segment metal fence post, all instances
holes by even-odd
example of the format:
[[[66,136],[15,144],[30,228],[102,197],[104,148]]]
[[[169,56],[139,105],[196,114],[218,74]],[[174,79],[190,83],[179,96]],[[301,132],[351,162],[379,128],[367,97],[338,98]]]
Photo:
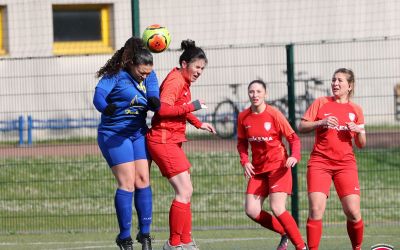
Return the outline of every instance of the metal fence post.
[[[286,47],[287,71],[287,75],[288,97],[289,119],[292,128],[297,132],[295,112],[295,81],[294,74],[295,76],[294,69],[294,45],[289,43]],[[298,225],[299,225],[298,192],[298,182],[297,169],[297,165],[292,168],[292,184],[293,184],[291,200],[292,215]]]
[[[21,147],[24,143],[24,119],[22,115],[20,115],[18,119],[18,123],[19,137],[19,144]]]
[[[27,119],[28,125],[28,145],[32,145],[32,131],[33,125],[32,116],[29,115]]]
[[[139,6],[139,0],[131,0],[131,6],[132,24],[132,35],[136,37],[140,37],[140,32],[139,13],[140,15]]]

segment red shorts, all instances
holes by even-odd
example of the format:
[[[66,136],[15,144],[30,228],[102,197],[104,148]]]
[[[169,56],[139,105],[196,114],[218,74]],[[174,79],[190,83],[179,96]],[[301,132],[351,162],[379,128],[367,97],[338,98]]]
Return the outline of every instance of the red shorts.
[[[184,152],[182,148],[182,143],[169,143],[165,144],[161,143],[155,143],[147,140],[148,149],[151,155],[152,159],[158,166],[163,176],[169,179],[174,176],[183,172],[188,171],[191,165]]]
[[[334,167],[328,162],[325,163],[320,161],[319,160],[318,164],[313,163],[313,164],[308,166],[307,171],[307,185],[308,193],[317,192],[321,192],[325,194],[329,197],[329,192],[332,180],[333,180],[336,191],[340,199],[348,195],[353,194],[360,195],[360,188],[359,184],[357,168],[355,164],[348,165],[345,167],[339,167],[341,168]]]
[[[256,175],[249,179],[247,187],[246,194],[251,194],[258,195],[264,197],[268,197],[269,193],[282,192],[286,193],[290,195],[292,191],[292,181],[291,168],[281,167],[271,171]]]

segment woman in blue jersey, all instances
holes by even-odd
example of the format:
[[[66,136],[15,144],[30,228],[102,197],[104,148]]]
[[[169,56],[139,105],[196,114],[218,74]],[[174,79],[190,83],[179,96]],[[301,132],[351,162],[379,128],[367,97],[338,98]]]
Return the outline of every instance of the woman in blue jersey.
[[[96,87],[93,102],[97,110],[101,112],[101,122],[98,128],[98,144],[104,157],[109,165],[118,185],[114,201],[120,232],[116,239],[117,244],[121,250],[133,249],[133,242],[131,237],[132,203],[133,198],[138,217],[139,231],[136,238],[142,245],[142,250],[152,249],[151,245],[150,228],[152,217],[152,194],[149,177],[150,158],[146,148],[145,135],[147,131],[146,118],[148,110],[156,111],[160,107],[158,80],[153,68],[153,58],[151,53],[144,47],[141,39],[133,37],[126,41],[125,45],[117,51],[97,73],[97,77],[101,77]]]

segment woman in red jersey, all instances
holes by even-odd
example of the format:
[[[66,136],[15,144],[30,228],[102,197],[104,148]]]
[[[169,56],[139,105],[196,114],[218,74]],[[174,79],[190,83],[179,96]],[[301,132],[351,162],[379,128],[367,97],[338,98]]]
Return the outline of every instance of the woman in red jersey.
[[[191,206],[190,202],[193,190],[189,169],[190,164],[182,148],[182,142],[188,141],[185,136],[186,123],[187,121],[199,129],[202,129],[215,134],[215,130],[211,124],[207,123],[203,123],[190,112],[201,109],[204,103],[198,100],[191,102],[190,85],[195,82],[202,73],[207,63],[207,58],[204,52],[201,48],[195,46],[195,42],[190,40],[185,40],[180,44],[183,51],[179,59],[180,68],[174,68],[167,76],[160,87],[160,96],[161,106],[158,112],[154,116],[152,120],[152,127],[147,135],[149,151],[154,161],[158,166],[163,176],[166,177],[174,189],[175,193],[175,198],[172,202],[170,209],[169,218],[170,235],[168,240],[163,247],[164,250],[180,249],[194,250],[198,249],[191,236],[192,219]]]
[[[241,112],[238,117],[238,140],[237,147],[240,157],[240,161],[244,170],[244,174],[248,179],[245,203],[245,212],[251,219],[263,226],[282,235],[277,250],[286,250],[288,246],[288,238],[293,243],[296,249],[307,249],[296,223],[285,207],[287,196],[291,194],[292,184],[291,168],[300,161],[300,140],[283,115],[275,108],[267,104],[265,100],[267,96],[266,85],[262,80],[254,80],[248,86],[248,94],[251,104],[249,108]],[[270,205],[273,215],[262,209],[263,203],[268,196]],[[282,141],[282,135],[289,142],[292,153],[289,157]],[[249,160],[248,149],[249,144],[251,145],[252,161]]]
[[[352,146],[352,139],[359,149],[366,145],[366,137],[364,127],[364,117],[361,107],[351,101],[354,91],[355,83],[354,74],[350,69],[340,68],[335,71],[332,78],[331,85],[333,96],[319,98],[313,102],[304,115],[299,126],[299,132],[309,132],[315,130],[315,143],[308,163],[307,178],[309,205],[309,214],[307,222],[307,239],[309,248],[314,250],[318,248],[322,233],[322,220],[325,209],[331,183],[333,181],[347,219],[347,229],[353,249],[361,249],[363,234],[363,223],[360,210],[360,190],[356,162]]]

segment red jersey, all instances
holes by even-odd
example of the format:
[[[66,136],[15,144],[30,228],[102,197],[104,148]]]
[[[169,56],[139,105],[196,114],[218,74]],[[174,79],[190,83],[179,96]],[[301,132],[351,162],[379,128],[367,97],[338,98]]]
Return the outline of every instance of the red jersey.
[[[282,113],[272,106],[267,105],[264,111],[258,114],[252,112],[250,108],[247,109],[239,113],[238,120],[238,142],[237,147],[240,157],[241,164],[243,165],[249,161],[248,154],[248,145],[251,144],[252,160],[255,174],[258,174],[274,170],[284,165],[288,156],[284,145],[282,142],[282,135],[286,137],[290,144],[293,152],[291,156],[295,157],[299,162],[300,158],[300,141]]]
[[[186,126],[186,121],[190,122],[193,125],[198,128],[203,124],[194,115],[190,113],[195,110],[194,105],[189,103],[191,102],[190,82],[184,79],[178,68],[174,68],[166,77],[160,87],[160,96],[161,106],[159,111],[153,116],[151,124],[152,126],[147,135],[147,139],[153,142],[160,143],[178,143],[187,141],[185,134]]]
[[[324,160],[328,159],[342,162],[351,161],[355,162],[355,159],[352,146],[352,138],[354,137],[355,133],[349,130],[346,124],[351,121],[363,128],[364,126],[364,116],[361,107],[351,102],[342,104],[335,101],[334,97],[322,97],[315,100],[310,106],[304,115],[302,119],[308,121],[315,121],[322,120],[329,116],[334,116],[338,118],[339,125],[332,127],[325,126],[323,127],[318,127],[315,132],[315,141],[312,153],[311,154],[310,160]]]

